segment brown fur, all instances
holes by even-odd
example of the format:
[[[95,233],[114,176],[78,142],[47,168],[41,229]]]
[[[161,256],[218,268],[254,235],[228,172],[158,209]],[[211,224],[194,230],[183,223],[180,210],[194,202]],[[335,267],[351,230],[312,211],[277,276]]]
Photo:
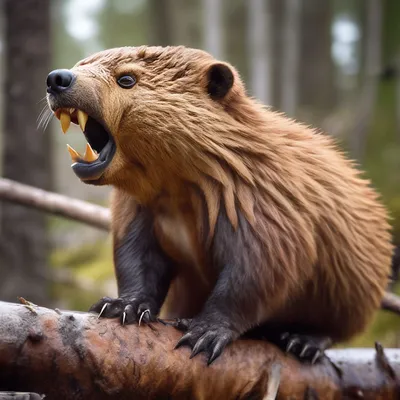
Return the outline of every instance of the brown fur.
[[[352,162],[346,159],[331,138],[265,107],[246,95],[242,82],[234,69],[234,86],[222,100],[212,100],[206,92],[208,68],[217,62],[207,53],[182,47],[128,47],[101,52],[78,63],[72,70],[78,76],[76,85],[88,94],[81,104],[98,104],[98,109],[116,141],[117,153],[99,183],[116,186],[112,202],[114,241],[118,245],[135,213],[136,204],[142,204],[152,209],[155,216],[157,233],[162,246],[180,267],[163,308],[163,316],[193,316],[200,310],[216,279],[208,265],[207,246],[202,246],[201,236],[207,234],[208,244],[212,239],[219,211],[224,206],[229,222],[237,228],[239,211],[250,224],[255,236],[253,256],[255,270],[251,271],[259,285],[260,298],[259,323],[268,320],[287,322],[301,321],[329,334],[336,340],[346,339],[363,330],[380,305],[388,281],[392,251],[390,230],[386,212],[367,180],[362,178]],[[168,219],[182,227],[184,249],[156,224],[168,225]],[[115,85],[115,77],[123,73],[134,73],[139,83],[131,90],[122,90]]]

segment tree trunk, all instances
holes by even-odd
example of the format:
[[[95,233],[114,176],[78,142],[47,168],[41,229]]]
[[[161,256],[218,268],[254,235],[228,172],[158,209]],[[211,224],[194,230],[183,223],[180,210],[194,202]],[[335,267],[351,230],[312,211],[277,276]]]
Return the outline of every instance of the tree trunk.
[[[173,350],[182,333],[159,323],[141,326],[134,325],[122,326],[118,320],[98,319],[94,314],[54,311],[32,305],[22,299],[24,305],[0,303],[0,390],[32,391],[46,396],[46,400],[83,399],[87,400],[124,399],[279,399],[305,400],[318,399],[397,399],[400,394],[400,349],[384,349],[376,344],[376,351],[369,349],[330,350],[322,361],[312,366],[301,364],[265,341],[237,340],[225,349],[223,353],[209,368],[201,355],[189,360],[190,351],[186,348]]]
[[[176,45],[183,45],[197,48],[201,47],[202,39],[202,24],[199,15],[201,15],[201,2],[197,1],[179,0],[167,0],[165,6],[168,10],[168,15],[171,20],[170,27],[171,44]]]
[[[49,190],[51,179],[50,172],[51,168],[50,163],[51,153],[49,132],[36,132],[37,118],[44,103],[39,103],[45,94],[45,82],[50,66],[50,46],[49,42],[50,26],[50,0],[28,0],[22,1],[6,0],[4,6],[6,24],[5,37],[5,95],[3,176],[21,182]],[[3,204],[1,208],[0,233],[1,237],[0,248],[0,273],[2,277],[0,284],[0,295],[2,299],[14,299],[18,295],[24,295],[38,302],[47,300],[46,269],[48,247],[45,216],[37,211],[13,204]]]
[[[281,107],[282,111],[286,112],[289,116],[294,117],[296,112],[298,93],[298,80],[299,58],[299,44],[302,0],[285,0],[283,32],[283,43],[285,44],[282,48],[282,71],[280,75],[281,81]]]
[[[303,8],[301,14],[300,57],[299,86],[299,105],[304,116],[302,118],[306,119],[308,122],[318,124],[323,116],[330,112],[336,101],[336,96],[334,76],[334,67],[331,55],[331,37],[332,5],[332,1],[311,0],[307,0],[303,2]]]
[[[400,50],[399,48],[398,54],[396,58],[395,72],[396,76],[396,102],[395,106],[396,108],[396,132],[398,140],[400,140]]]
[[[382,48],[382,24],[383,12],[381,0],[367,0],[366,5],[365,44],[364,79],[361,100],[358,113],[355,118],[355,125],[351,132],[349,140],[350,148],[353,157],[361,161],[364,155],[368,132],[370,129],[373,118],[373,114],[378,93],[379,79],[379,75],[381,70]]]
[[[243,17],[247,14],[247,3],[242,0],[229,0],[229,7],[224,14],[225,20],[225,59],[229,61],[239,72],[242,80],[247,84],[249,80],[248,49],[247,30],[247,18]]]
[[[222,10],[222,5],[221,0],[203,0],[204,8],[203,12],[204,20],[203,24],[204,28],[204,48],[217,59],[221,59],[224,57],[223,44],[223,33]]]
[[[272,104],[271,60],[272,60],[271,22],[272,22],[270,10],[270,1],[260,0],[248,0],[248,41],[250,72],[250,90],[252,95],[265,104]]]
[[[172,30],[171,9],[170,0],[149,0],[148,4],[149,10],[149,14],[151,18],[149,25],[149,38],[150,45],[162,46],[167,46],[172,44]]]

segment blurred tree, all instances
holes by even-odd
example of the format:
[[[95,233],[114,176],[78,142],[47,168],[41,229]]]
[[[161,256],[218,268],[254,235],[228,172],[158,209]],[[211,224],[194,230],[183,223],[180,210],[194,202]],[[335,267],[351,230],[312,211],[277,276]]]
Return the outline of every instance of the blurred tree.
[[[203,8],[202,10],[203,0],[169,0],[170,14],[172,23],[171,26],[171,44],[176,45],[183,45],[198,48],[202,48],[203,30],[202,32],[203,21],[202,16]]]
[[[172,44],[172,21],[171,16],[172,8],[169,0],[148,0],[148,11],[150,16],[149,31],[149,45],[166,46]]]
[[[269,0],[271,12],[273,17],[271,20],[272,27],[271,28],[272,32],[271,36],[272,56],[271,62],[272,84],[272,105],[277,108],[281,109],[281,94],[282,90],[281,86],[282,62],[282,58],[285,44],[283,31],[284,27],[284,17],[285,1],[279,0]]]
[[[396,124],[397,136],[399,140],[400,138],[400,43],[399,45],[399,49],[397,53],[395,68],[396,88]]]
[[[272,32],[271,25],[271,17],[270,1],[262,0],[248,0],[248,51],[250,66],[250,86],[251,94],[263,103],[268,104],[272,104],[272,80],[271,71],[272,49],[271,36]]]
[[[290,116],[294,117],[296,112],[298,96],[299,44],[301,16],[302,0],[284,0],[284,14],[282,38],[285,44],[282,48],[282,68],[280,76],[281,96],[280,108]]]
[[[53,22],[53,26],[57,29],[52,29],[51,58],[51,68],[70,68],[79,60],[83,58],[86,54],[86,50],[82,43],[74,37],[70,35],[67,29],[68,17],[67,12],[69,6],[71,8],[70,1],[60,0],[51,0],[51,18]]]
[[[305,113],[305,118],[310,122],[318,123],[321,117],[331,110],[332,106],[336,104],[336,88],[334,76],[335,72],[331,54],[331,26],[333,13],[331,1],[311,0],[307,0],[303,2],[303,8],[301,12],[301,24],[300,47],[299,51],[301,55],[299,70],[299,91],[298,95],[299,105]]]
[[[395,242],[400,244],[400,175],[395,172],[400,170],[400,160],[399,156],[400,146],[396,130],[396,92],[395,75],[389,72],[388,67],[395,61],[400,43],[400,25],[398,21],[400,13],[400,2],[396,0],[387,0],[381,4],[382,8],[381,58],[379,62],[383,67],[376,79],[378,87],[370,124],[367,127],[365,151],[363,159],[363,164],[372,180],[384,196],[385,202],[389,205],[393,221],[393,233]]]
[[[224,9],[224,25],[226,30],[225,39],[226,60],[232,63],[239,71],[243,80],[247,83],[248,81],[249,72],[247,56],[248,52],[247,51],[248,41],[246,36],[247,34],[247,17],[246,19],[248,9],[247,4],[242,0],[225,0],[223,5]]]
[[[224,43],[223,33],[222,4],[222,0],[203,0],[204,8],[203,12],[204,24],[204,49],[218,59],[222,59],[224,56],[224,49],[223,51]]]
[[[379,82],[379,77],[381,69],[382,51],[382,22],[383,12],[381,0],[368,0],[365,4],[366,17],[364,38],[365,36],[364,55],[364,78],[363,87],[357,114],[354,119],[354,125],[349,140],[350,150],[354,158],[361,160],[364,155],[367,134],[372,122],[374,109],[378,92]]]
[[[4,12],[4,3],[0,0],[0,88],[3,88],[4,80],[4,29],[5,25]],[[0,90],[0,127],[4,126],[3,125],[3,110],[4,112],[3,92],[4,91]],[[2,141],[2,135],[0,130],[0,160],[2,155],[2,146],[3,148]],[[0,161],[0,173],[2,173],[2,166]]]
[[[158,29],[149,23],[149,18],[146,17],[150,10],[148,8],[149,2],[143,1],[107,0],[104,4],[97,16],[96,22],[99,32],[98,36],[101,49],[124,46],[138,46],[148,43],[148,38],[151,34],[150,29]]]
[[[42,188],[49,189],[51,185],[51,178],[49,158],[51,153],[49,133],[37,133],[35,129],[41,106],[39,101],[45,93],[45,81],[50,67],[50,0],[27,0],[23,1],[5,0],[4,11],[6,23],[5,38],[5,93],[3,175],[8,178]],[[34,210],[11,204],[1,204],[1,214],[0,269],[1,273],[0,288],[1,299],[14,300],[18,294],[38,303],[43,303],[47,298],[47,267],[48,244],[46,232],[46,216]]]

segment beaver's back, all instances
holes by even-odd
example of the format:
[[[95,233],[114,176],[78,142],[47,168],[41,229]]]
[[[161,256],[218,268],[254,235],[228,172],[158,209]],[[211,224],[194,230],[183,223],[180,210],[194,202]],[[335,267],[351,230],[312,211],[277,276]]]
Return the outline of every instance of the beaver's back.
[[[291,123],[289,131],[284,134],[285,142],[276,147],[276,156],[256,165],[259,176],[257,223],[258,237],[265,243],[266,269],[272,266],[278,274],[281,267],[282,277],[293,281],[288,294],[288,299],[283,308],[276,313],[279,320],[297,320],[324,328],[336,339],[345,339],[362,330],[379,307],[388,282],[392,252],[390,228],[386,211],[368,181],[360,177],[357,169],[333,144],[331,139],[295,123]]]

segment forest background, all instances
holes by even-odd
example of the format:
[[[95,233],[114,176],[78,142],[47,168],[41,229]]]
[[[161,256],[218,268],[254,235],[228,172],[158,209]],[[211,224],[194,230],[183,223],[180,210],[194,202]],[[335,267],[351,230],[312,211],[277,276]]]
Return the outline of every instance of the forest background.
[[[45,82],[48,72],[56,68],[69,68],[82,58],[92,53],[110,47],[143,45],[183,45],[205,49],[216,57],[235,64],[247,86],[249,94],[271,106],[320,129],[335,137],[341,146],[359,163],[380,193],[392,216],[394,243],[400,242],[400,2],[395,0],[82,0],[0,0],[0,176],[106,206],[111,188],[86,186],[73,175],[64,137],[57,122],[51,121],[47,128],[38,127],[38,119],[45,104]],[[109,235],[89,226],[44,214],[18,205],[0,202],[0,300],[15,301],[17,296],[22,296],[40,305],[85,310],[100,296],[117,294],[113,272],[111,242]],[[400,318],[380,312],[374,323],[366,333],[347,345],[371,347],[376,339],[387,346],[396,347],[400,344]],[[83,149],[85,140],[79,129],[72,128],[67,140],[74,148]]]

